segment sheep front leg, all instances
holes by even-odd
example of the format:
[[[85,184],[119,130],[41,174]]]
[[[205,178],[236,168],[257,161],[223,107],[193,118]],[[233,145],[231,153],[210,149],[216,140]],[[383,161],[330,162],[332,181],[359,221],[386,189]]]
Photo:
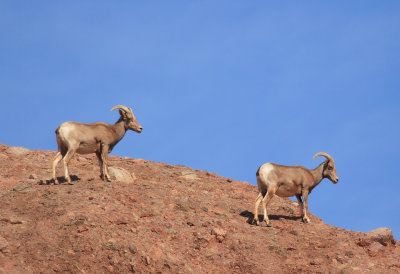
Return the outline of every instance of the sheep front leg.
[[[309,195],[308,191],[305,191],[302,193],[304,205],[303,206],[303,221],[306,223],[311,223],[311,222],[308,216],[307,217],[308,205],[308,193]]]
[[[107,145],[103,144],[102,143],[101,150],[101,157],[100,157],[102,165],[102,175],[104,176],[103,179],[105,179],[109,182],[111,182],[112,181],[110,176],[108,172],[107,163],[107,158],[108,152],[109,150]]]

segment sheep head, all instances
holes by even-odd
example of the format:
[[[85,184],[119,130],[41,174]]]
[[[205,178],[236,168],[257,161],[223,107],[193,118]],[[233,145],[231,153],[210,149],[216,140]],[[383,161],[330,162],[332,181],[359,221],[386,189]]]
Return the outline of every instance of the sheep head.
[[[133,113],[132,109],[121,105],[118,105],[114,107],[110,110],[112,111],[116,109],[119,109],[119,112],[121,116],[121,118],[124,122],[125,124],[125,128],[128,129],[135,131],[138,133],[140,133],[142,132],[142,128],[140,124],[137,122],[136,118]]]
[[[324,178],[328,178],[330,180],[335,184],[339,181],[338,175],[337,175],[334,161],[332,157],[329,154],[322,152],[315,154],[313,158],[314,159],[318,156],[323,156],[327,159],[324,164],[323,175]]]

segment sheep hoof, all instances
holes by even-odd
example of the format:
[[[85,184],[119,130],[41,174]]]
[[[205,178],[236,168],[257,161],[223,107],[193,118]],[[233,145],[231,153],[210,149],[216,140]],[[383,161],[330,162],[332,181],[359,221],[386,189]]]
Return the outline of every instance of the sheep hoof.
[[[74,185],[74,182],[70,181],[72,182],[68,182],[69,185]]]
[[[54,185],[59,185],[59,184],[58,180],[55,180],[54,183]]]
[[[261,223],[263,224],[260,226],[265,227],[272,227],[272,224],[270,223],[266,223],[265,221]]]
[[[112,182],[112,179],[111,178],[107,178],[108,183],[109,182]]]

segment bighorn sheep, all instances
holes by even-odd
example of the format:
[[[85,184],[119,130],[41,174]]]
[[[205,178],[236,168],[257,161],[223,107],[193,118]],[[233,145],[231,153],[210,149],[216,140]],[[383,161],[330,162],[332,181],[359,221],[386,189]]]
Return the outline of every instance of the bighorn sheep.
[[[259,193],[255,203],[255,210],[253,222],[257,225],[259,225],[258,213],[258,207],[261,201],[264,212],[264,221],[267,226],[271,226],[267,213],[266,207],[275,194],[281,197],[287,197],[296,196],[299,204],[302,210],[302,218],[305,223],[309,223],[311,219],[307,216],[308,204],[307,199],[312,190],[325,178],[327,178],[335,184],[339,181],[333,159],[328,153],[321,152],[314,155],[313,159],[318,156],[323,156],[327,159],[316,168],[312,170],[307,169],[301,166],[286,166],[269,163],[262,165],[257,172],[257,181]],[[304,201],[303,205],[302,196]]]
[[[131,109],[121,105],[117,105],[110,110],[119,109],[120,118],[116,123],[112,125],[103,122],[99,122],[88,124],[73,122],[65,122],[60,125],[55,132],[58,146],[58,152],[53,162],[52,169],[52,173],[55,184],[58,184],[56,173],[56,167],[59,161],[63,160],[65,177],[69,184],[73,184],[69,175],[68,168],[68,163],[75,153],[83,154],[96,153],[100,163],[101,178],[111,182],[111,179],[107,169],[107,156],[118,142],[123,138],[128,129],[141,133],[142,131],[142,127],[137,121]]]

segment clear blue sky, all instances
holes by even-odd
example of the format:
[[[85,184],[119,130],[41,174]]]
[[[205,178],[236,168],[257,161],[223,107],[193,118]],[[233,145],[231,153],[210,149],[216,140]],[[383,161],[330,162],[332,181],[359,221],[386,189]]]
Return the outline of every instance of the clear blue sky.
[[[336,186],[326,179],[310,195],[310,211],[330,224],[352,230],[367,231],[380,227],[390,227],[400,240],[399,158],[400,144],[400,1],[288,1],[284,3],[273,1],[117,1],[0,1],[0,91],[1,143],[33,149],[57,150],[54,129],[64,121],[94,122],[101,121],[112,123],[118,119],[117,112],[109,113],[114,105],[121,104],[132,107],[144,130],[141,135],[130,131],[111,154],[184,165],[255,184],[255,172],[262,163],[273,162],[288,165],[299,164],[313,169],[324,159],[311,160],[314,154],[323,150],[334,157],[340,181]]]

